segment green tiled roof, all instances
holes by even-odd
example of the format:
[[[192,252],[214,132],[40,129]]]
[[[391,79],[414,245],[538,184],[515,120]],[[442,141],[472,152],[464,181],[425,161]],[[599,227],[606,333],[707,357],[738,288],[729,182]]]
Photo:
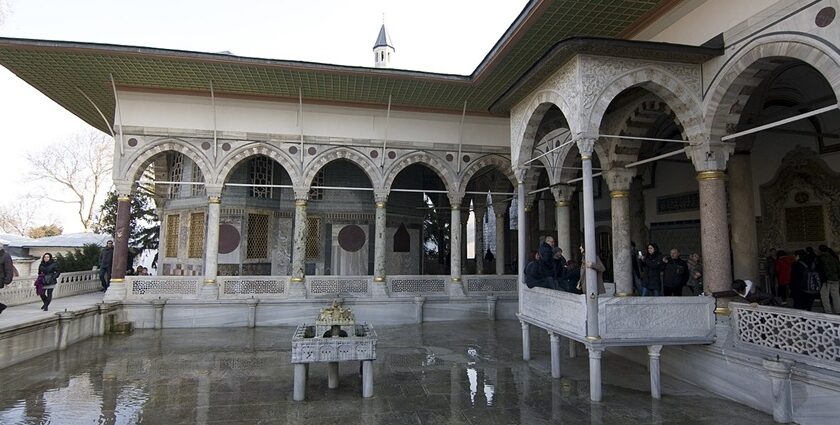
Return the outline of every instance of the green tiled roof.
[[[658,8],[672,4],[673,0],[532,0],[470,77],[390,69],[380,69],[241,57],[229,55],[101,44],[0,38],[0,63],[52,99],[93,126],[107,132],[107,125],[92,104],[96,104],[109,122],[113,122],[115,105],[111,83],[111,75],[119,88],[176,90],[200,92],[208,95],[211,82],[217,95],[262,96],[297,100],[299,89],[305,101],[384,105],[391,94],[393,107],[414,108],[460,112],[466,100],[468,112],[506,115],[507,107],[490,107],[560,41],[575,36],[618,37]]]

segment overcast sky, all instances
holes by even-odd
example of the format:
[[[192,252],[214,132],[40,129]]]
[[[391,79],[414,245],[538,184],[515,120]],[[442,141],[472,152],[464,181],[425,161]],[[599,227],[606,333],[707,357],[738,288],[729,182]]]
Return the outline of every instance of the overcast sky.
[[[526,0],[429,0],[413,2],[375,0],[241,1],[195,0],[134,2],[106,0],[0,0],[7,4],[8,14],[0,26],[0,36],[41,39],[107,43],[211,52],[229,51],[236,55],[373,67],[372,48],[384,19],[396,51],[392,63],[395,68],[462,74],[471,73],[525,6]],[[26,179],[26,152],[39,150],[90,127],[0,66],[0,204],[9,205],[24,194],[50,190]],[[44,206],[45,216],[52,215],[65,227],[65,232],[81,231],[73,206],[50,204]]]

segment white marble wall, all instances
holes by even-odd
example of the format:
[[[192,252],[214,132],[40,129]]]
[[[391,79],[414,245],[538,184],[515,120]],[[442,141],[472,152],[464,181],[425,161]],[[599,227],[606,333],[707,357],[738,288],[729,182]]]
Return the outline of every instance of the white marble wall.
[[[394,252],[393,241],[394,235],[398,227],[388,227],[385,236],[386,249],[385,253],[386,257],[386,275],[411,275],[420,274],[420,242],[419,244],[420,232],[418,229],[406,229],[411,237],[410,252],[407,253],[403,252],[398,253]]]

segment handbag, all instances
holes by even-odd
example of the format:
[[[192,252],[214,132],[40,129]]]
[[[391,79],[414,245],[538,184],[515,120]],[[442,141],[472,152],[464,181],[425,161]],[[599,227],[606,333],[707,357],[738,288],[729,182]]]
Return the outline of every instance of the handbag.
[[[42,274],[35,279],[34,285],[36,289],[36,294],[40,296],[44,295],[45,294],[44,285],[44,275]]]

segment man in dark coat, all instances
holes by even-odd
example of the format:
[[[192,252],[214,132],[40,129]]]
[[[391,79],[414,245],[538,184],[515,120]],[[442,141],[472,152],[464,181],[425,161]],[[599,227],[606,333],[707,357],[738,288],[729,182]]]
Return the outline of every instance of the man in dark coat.
[[[101,251],[99,261],[99,276],[103,292],[107,290],[110,284],[113,259],[113,254],[114,248],[113,241],[109,240],[106,244],[106,247]]]
[[[670,258],[664,258],[665,264],[663,276],[664,296],[681,296],[684,287],[689,278],[688,265],[685,261],[680,258],[680,252],[676,249],[670,250]]]
[[[554,238],[551,236],[546,236],[541,244],[540,244],[538,252],[540,257],[538,260],[540,263],[543,275],[550,281],[550,286],[556,288],[554,253]]]
[[[647,245],[647,254],[640,255],[639,259],[644,269],[642,281],[642,296],[660,296],[662,283],[661,275],[665,264],[657,245],[654,242]]]
[[[11,283],[14,277],[14,268],[12,259],[10,255],[6,252],[4,248],[0,244],[0,289]],[[0,302],[0,313],[6,309],[6,305]]]

